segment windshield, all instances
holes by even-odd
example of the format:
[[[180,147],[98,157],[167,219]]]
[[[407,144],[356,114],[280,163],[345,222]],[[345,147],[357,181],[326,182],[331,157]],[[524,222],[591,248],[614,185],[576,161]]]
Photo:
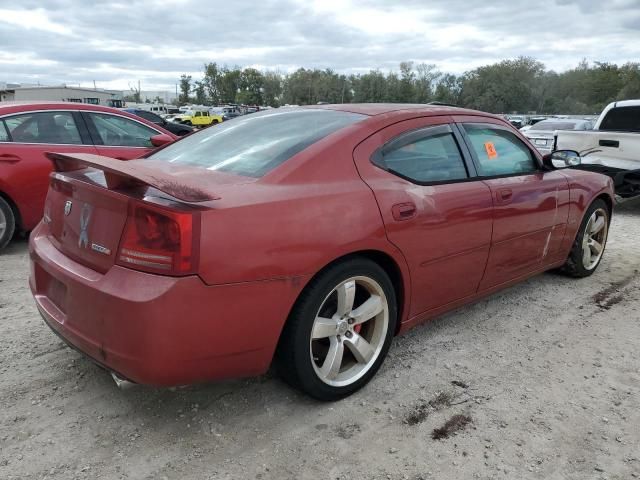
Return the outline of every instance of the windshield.
[[[363,115],[340,111],[308,109],[283,109],[239,117],[232,122],[222,124],[190,136],[163,149],[148,157],[149,159],[167,161],[172,163],[197,166],[208,169],[252,177],[260,177],[317,141],[330,134],[346,126],[367,118]]]
[[[532,126],[530,130],[543,131],[566,130],[572,130],[577,129],[578,123],[574,122],[569,122],[547,121],[541,121]]]

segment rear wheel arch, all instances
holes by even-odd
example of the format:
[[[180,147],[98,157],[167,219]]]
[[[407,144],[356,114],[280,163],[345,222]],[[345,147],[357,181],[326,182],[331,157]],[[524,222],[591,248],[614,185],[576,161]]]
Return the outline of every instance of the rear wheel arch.
[[[282,327],[281,335],[286,325],[300,298],[304,293],[308,286],[315,279],[328,269],[336,265],[358,257],[367,259],[372,261],[381,267],[389,277],[392,283],[395,293],[396,299],[397,317],[396,330],[394,334],[398,333],[403,316],[408,306],[405,297],[408,287],[408,281],[403,273],[400,265],[391,255],[381,250],[370,249],[351,252],[334,259],[321,268],[309,279],[301,290],[291,308],[288,316]]]

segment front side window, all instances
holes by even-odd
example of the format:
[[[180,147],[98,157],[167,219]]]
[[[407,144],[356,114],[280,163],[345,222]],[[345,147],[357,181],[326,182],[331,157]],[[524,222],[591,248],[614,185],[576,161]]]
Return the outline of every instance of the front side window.
[[[282,108],[239,118],[231,122],[224,122],[214,128],[210,128],[189,136],[149,156],[149,160],[159,160],[178,164],[191,165],[217,171],[252,177],[260,177],[319,140],[340,129],[366,118],[367,116],[348,112],[317,109],[291,108]]]
[[[419,184],[435,182],[449,182],[466,179],[468,176],[460,150],[449,126],[437,126],[410,133],[400,137],[388,143],[374,158],[374,163],[390,172],[398,175]]]
[[[492,176],[525,174],[537,171],[536,161],[532,153],[522,141],[513,133],[499,127],[486,124],[471,124],[464,124],[464,128],[470,140],[472,148],[479,163],[478,168],[480,176]]]
[[[158,132],[140,123],[127,118],[113,115],[97,113],[89,113],[89,116],[93,122],[98,135],[97,144],[108,146],[143,147],[149,148],[153,146],[150,139],[154,136],[159,134]]]
[[[23,114],[5,118],[5,124],[11,136],[12,142],[23,143],[54,144],[83,144],[73,116],[71,112],[61,112],[51,111],[49,112],[42,112]]]

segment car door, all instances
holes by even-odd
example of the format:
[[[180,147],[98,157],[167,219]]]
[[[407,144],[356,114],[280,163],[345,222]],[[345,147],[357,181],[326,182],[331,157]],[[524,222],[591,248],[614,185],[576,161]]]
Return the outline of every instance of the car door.
[[[5,132],[0,138],[0,182],[5,193],[18,205],[23,229],[31,230],[42,217],[45,199],[49,184],[49,174],[52,170],[51,161],[44,155],[48,152],[73,153],[97,153],[80,115],[72,111],[44,110],[46,111],[32,111],[6,115],[0,119],[2,126],[0,130]]]
[[[163,133],[147,125],[127,117],[109,113],[84,111],[82,114],[86,121],[92,139],[99,154],[123,160],[128,160],[137,158],[149,152],[154,148],[151,142],[151,137]]]
[[[512,130],[497,120],[479,117],[456,117],[456,121],[471,153],[475,167],[483,181],[491,190],[494,206],[494,217],[490,256],[480,290],[484,290],[527,275],[557,260],[562,253],[561,246],[565,231],[569,208],[569,188],[567,178],[559,172],[545,170],[533,150]]]
[[[411,305],[409,313],[411,317],[474,294],[479,286],[488,259],[492,226],[492,200],[490,187],[474,177],[475,173],[472,163],[465,160],[465,146],[460,134],[449,124],[452,118],[439,116],[414,119],[400,122],[379,131],[357,146],[354,152],[354,159],[360,175],[373,191],[379,207],[389,240],[401,250],[407,261],[411,275]]]

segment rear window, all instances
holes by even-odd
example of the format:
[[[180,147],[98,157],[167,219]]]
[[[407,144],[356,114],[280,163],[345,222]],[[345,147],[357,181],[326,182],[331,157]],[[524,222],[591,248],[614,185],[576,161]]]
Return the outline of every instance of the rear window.
[[[159,151],[147,158],[179,164],[197,166],[212,170],[252,177],[261,177],[293,156],[324,137],[344,127],[364,119],[365,115],[330,110],[290,108],[238,117],[185,138]]]
[[[610,110],[603,119],[600,125],[599,130],[633,132],[640,132],[640,106],[634,106],[632,107],[617,107]]]
[[[574,130],[578,124],[573,122],[544,121],[542,121],[532,126],[531,130],[543,131],[566,130]]]

